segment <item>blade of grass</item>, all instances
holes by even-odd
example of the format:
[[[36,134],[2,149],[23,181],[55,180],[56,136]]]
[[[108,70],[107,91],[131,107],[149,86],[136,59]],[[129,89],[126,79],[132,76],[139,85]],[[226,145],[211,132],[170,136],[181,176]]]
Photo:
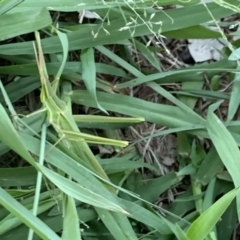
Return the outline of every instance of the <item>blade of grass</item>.
[[[89,204],[97,207],[106,209],[111,211],[115,211],[127,214],[127,212],[119,206],[100,195],[99,195],[84,187],[79,184],[76,183],[65,178],[43,166],[37,163],[37,164],[40,170],[41,169],[45,176],[49,179],[61,190],[68,195],[73,197],[78,200]]]
[[[79,224],[79,221],[76,208],[75,202],[73,198],[69,196],[67,196],[65,202],[65,213],[63,223],[63,228],[62,239],[65,240],[73,239],[76,240],[81,240],[81,232]]]
[[[219,220],[222,215],[226,210],[233,200],[237,195],[239,192],[239,188],[236,188],[226,194],[222,197],[215,203],[202,214],[194,221],[188,230],[187,235],[187,237],[191,240],[202,240],[206,238],[207,236],[212,230],[215,225]]]
[[[201,165],[200,165],[196,174],[196,180],[200,182],[202,183],[200,184],[207,185],[215,176],[216,178],[217,173],[221,171],[223,168],[224,167],[222,162],[214,146],[213,145],[205,157]],[[211,164],[208,163],[212,162],[211,163]]]
[[[136,240],[138,239],[135,233],[132,228],[131,224],[130,223],[127,219],[126,216],[120,215],[119,213],[115,213],[111,214],[111,213],[107,211],[103,211],[103,209],[96,208],[96,210],[103,222],[108,229],[114,237],[117,240],[126,240],[131,239]]]
[[[140,42],[134,39],[130,40],[133,42],[134,47],[138,49],[143,56],[148,60],[150,64],[156,68],[157,70],[161,71],[160,63],[158,59],[156,57],[152,51],[150,51],[148,47]]]
[[[102,23],[93,26],[91,31],[87,28],[82,28],[78,31],[68,33],[69,45],[69,50],[77,50],[107,44],[115,43],[121,40],[139,36],[147,35],[151,33],[148,27],[143,23],[135,27],[134,35],[131,31],[119,31],[120,28],[124,27],[126,23],[124,19],[118,19],[113,21],[112,21],[110,25],[107,23],[102,24]],[[162,33],[197,25],[212,20],[204,6],[200,5],[190,6],[178,9],[166,10],[165,14],[161,11],[155,14],[155,15],[151,22],[164,22],[162,29]],[[0,51],[2,54],[19,55],[28,53],[33,55],[32,42],[23,42],[25,43],[9,44],[0,45]],[[58,38],[56,36],[43,40],[43,45],[44,53],[54,53],[61,52],[62,48]],[[232,11],[230,9],[226,9],[213,3],[206,4],[216,19],[231,15]],[[97,38],[93,40],[92,31],[95,33],[100,29],[100,25],[111,34],[106,36],[106,31],[100,31]],[[159,26],[153,24],[152,32],[158,32]],[[144,20],[144,12],[140,15]],[[231,3],[238,3],[234,0],[231,0]],[[174,19],[174,24],[172,24],[172,19]],[[80,35],[82,39],[78,39]]]
[[[21,186],[23,187],[35,185],[36,184],[36,180],[37,174],[35,168],[31,167],[18,167],[14,168],[0,168],[0,177],[1,175],[0,182],[0,186],[4,187],[8,187]]]
[[[201,121],[199,121],[199,116],[191,116],[191,118],[184,113],[180,108],[167,105],[159,104],[148,102],[143,100],[128,96],[119,94],[110,94],[98,92],[97,97],[98,95],[98,100],[101,104],[107,111],[111,111],[120,113],[135,117],[143,117],[148,121],[161,124],[170,127],[177,127],[184,126],[192,124],[192,125],[197,124],[201,124]],[[89,99],[89,95],[86,91],[76,90],[72,92],[71,98],[73,102],[87,106],[96,107],[93,101]]]
[[[61,32],[56,29],[53,29],[57,34],[59,38],[63,48],[63,52],[62,61],[60,66],[58,70],[54,79],[53,85],[53,89],[55,90],[56,93],[58,87],[59,81],[65,67],[68,56],[68,48],[69,48],[68,44],[68,40],[66,34],[65,34]]]
[[[0,140],[17,153],[21,156],[32,165],[36,167],[35,162],[31,155],[29,153],[25,148],[23,144],[22,143],[21,139],[18,134],[18,133],[13,126],[6,112],[1,104],[0,105],[0,113],[1,117],[0,120],[0,124],[2,129],[0,132]]]
[[[154,81],[158,81],[167,77],[187,73],[195,73],[198,75],[199,75],[203,72],[212,72],[210,71],[218,72],[222,72],[223,70],[222,68],[218,68],[210,69],[206,67],[202,67],[197,69],[193,68],[170,71],[158,73],[151,74],[146,76],[139,76],[136,78],[127,82],[122,83],[115,85],[116,89],[121,89],[129,87],[133,87],[138,86],[142,84],[148,83]],[[223,71],[225,71],[235,73],[239,72],[235,69],[227,69]]]
[[[230,121],[232,120],[236,113],[239,107],[240,101],[239,95],[240,91],[240,77],[239,72],[240,68],[238,65],[237,69],[238,73],[235,74],[235,79],[234,77],[233,83],[232,90],[228,107],[228,111],[227,120]]]
[[[15,215],[11,213],[3,219],[2,220],[0,223],[0,235],[5,234],[3,233],[9,232],[16,227],[21,225],[22,223],[21,219],[19,217],[13,216]],[[55,207],[56,203],[54,200],[50,199],[46,200],[45,200],[39,203],[39,207],[36,213],[38,215],[44,212],[50,210],[54,205]],[[23,203],[23,206],[27,209],[32,210],[33,205],[32,204],[24,205]]]
[[[234,182],[235,187],[239,187],[240,185],[240,154],[239,149],[236,143],[231,134],[224,125],[214,113],[213,111],[218,107],[219,107],[219,103],[218,103],[211,106],[210,107],[208,111],[207,120],[207,130],[212,141],[222,161],[232,178]],[[240,197],[238,194],[237,199],[238,218],[240,218]]]
[[[100,110],[107,114],[106,110],[99,105],[96,94],[96,69],[94,55],[94,50],[93,48],[89,48],[81,51],[81,56],[80,54],[82,69],[82,78],[88,91],[90,95],[95,102],[95,103]]]
[[[51,240],[60,240],[60,237],[52,231],[49,227],[36,217],[32,215],[32,213],[25,208],[18,202],[12,197],[8,194],[0,187],[0,201],[1,205],[5,207],[5,208],[16,216],[24,223],[30,228],[32,228],[36,234],[38,234],[42,239]]]
[[[18,5],[20,3],[24,1],[22,0],[6,0],[8,1],[3,1],[3,4],[0,3],[0,15],[1,15],[7,12],[11,9]]]
[[[176,98],[166,90],[157,84],[153,82],[146,84],[153,89],[155,91],[173,103],[178,107],[184,111],[188,116],[189,118],[194,117],[199,118],[199,122],[204,122],[204,119],[184,103]]]
[[[5,74],[24,75],[22,76],[29,75],[34,75],[31,77],[35,77],[38,73],[38,70],[35,62],[26,63],[22,61],[16,61],[15,58],[13,59],[9,56],[4,56],[0,55],[2,58],[10,61],[13,63],[17,63],[17,64],[5,66],[0,66],[0,73]],[[96,67],[96,72],[98,73],[107,74],[124,78],[129,79],[129,75],[123,70],[117,67],[116,67],[102,63],[95,63]],[[75,62],[69,62],[69,61],[65,63],[65,67],[62,72],[66,77],[71,74],[76,73],[82,73],[82,68],[81,63]],[[56,73],[59,69],[59,62],[47,62],[46,65],[48,72],[48,74],[53,75],[57,74]],[[77,82],[79,79],[78,77]]]
[[[48,10],[44,8],[43,9],[39,8],[41,9],[35,9],[34,11],[18,12],[20,13],[8,14],[0,15],[0,41],[15,37],[24,34],[32,32],[43,28],[49,26],[52,22],[50,15]]]

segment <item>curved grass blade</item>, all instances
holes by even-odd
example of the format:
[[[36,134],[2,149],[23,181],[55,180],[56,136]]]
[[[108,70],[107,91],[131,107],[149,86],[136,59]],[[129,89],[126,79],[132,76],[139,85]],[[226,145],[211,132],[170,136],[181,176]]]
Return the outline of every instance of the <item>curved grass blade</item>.
[[[0,66],[0,72],[1,74],[5,74],[24,75],[22,76],[29,75],[35,75],[31,77],[35,77],[38,73],[38,70],[36,64],[36,63],[29,62],[31,63],[26,63],[22,61],[18,61],[17,64],[5,66]],[[96,72],[98,73],[121,77],[127,79],[129,78],[129,75],[123,70],[117,67],[101,63],[95,63],[96,67]],[[76,62],[69,62],[69,61],[65,63],[65,66],[62,73],[66,75],[73,74],[74,71],[77,75],[82,73],[82,68],[80,63]],[[48,72],[49,75],[55,75],[59,68],[59,62],[47,62],[46,65]],[[15,57],[13,60],[11,56],[4,56],[0,54],[1,58],[11,61],[11,62],[16,63]],[[37,78],[38,82],[40,81]]]
[[[55,87],[55,92],[58,86],[59,80],[62,74],[65,67],[68,55],[68,47],[69,49],[68,43],[68,39],[66,35],[66,34],[61,32],[56,29],[55,30],[61,42],[63,50],[63,53],[62,62],[56,75],[54,80],[53,87]]]
[[[235,187],[239,187],[240,185],[240,152],[238,146],[236,142],[231,134],[220,120],[214,113],[213,111],[219,106],[219,102],[209,107],[207,118],[207,130],[210,137],[218,153],[218,154],[233,180]],[[237,203],[238,217],[240,220],[240,197],[238,194],[237,199]]]
[[[62,191],[68,195],[80,201],[94,206],[112,211],[120,212],[125,214],[129,214],[126,211],[116,204],[88,189],[76,183],[65,178],[43,166],[37,163],[37,164],[39,168],[46,177],[50,180]]]
[[[95,103],[100,110],[107,114],[106,110],[100,106],[100,105],[97,99],[96,92],[96,69],[94,55],[94,50],[93,48],[89,48],[81,51],[81,55],[80,56],[81,60],[82,72],[82,79],[84,82],[87,89],[88,90],[91,97],[95,102]]]
[[[207,236],[212,230],[213,228],[219,220],[222,215],[226,210],[233,200],[237,195],[239,191],[239,188],[236,188],[226,194],[222,197],[195,220],[188,230],[187,235],[187,237],[191,240],[204,240]]]

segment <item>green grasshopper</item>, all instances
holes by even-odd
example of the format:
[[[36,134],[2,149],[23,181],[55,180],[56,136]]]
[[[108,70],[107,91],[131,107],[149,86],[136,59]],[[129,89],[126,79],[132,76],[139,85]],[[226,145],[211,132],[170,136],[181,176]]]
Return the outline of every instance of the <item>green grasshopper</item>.
[[[47,119],[53,127],[59,136],[59,140],[56,144],[63,140],[65,145],[69,149],[77,156],[81,159],[95,172],[108,181],[108,177],[93,154],[88,145],[87,142],[95,143],[100,144],[108,144],[120,146],[124,147],[128,144],[127,142],[115,140],[111,140],[106,138],[98,137],[87,134],[81,133],[72,115],[71,111],[66,103],[60,99],[57,95],[57,89],[60,77],[58,75],[52,83],[50,83],[46,68],[43,52],[42,50],[40,37],[38,32],[36,32],[36,39],[37,45],[34,44],[35,55],[40,77],[41,83],[42,85],[40,97],[43,107],[40,111],[46,111]]]

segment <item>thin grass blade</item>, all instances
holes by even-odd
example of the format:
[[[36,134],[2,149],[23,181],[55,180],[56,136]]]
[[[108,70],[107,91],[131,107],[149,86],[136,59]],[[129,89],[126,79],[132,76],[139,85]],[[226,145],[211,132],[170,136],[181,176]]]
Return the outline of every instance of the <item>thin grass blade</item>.
[[[102,111],[106,113],[107,113],[105,109],[101,107],[97,99],[96,92],[96,70],[94,53],[94,49],[93,48],[90,48],[82,50],[81,55],[82,74],[82,78],[89,93],[92,98],[95,102],[98,108]]]

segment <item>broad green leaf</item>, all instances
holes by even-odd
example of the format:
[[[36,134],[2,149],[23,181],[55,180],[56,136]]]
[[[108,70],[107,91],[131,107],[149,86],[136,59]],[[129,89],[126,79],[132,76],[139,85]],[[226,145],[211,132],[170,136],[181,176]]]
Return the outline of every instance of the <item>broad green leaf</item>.
[[[12,10],[14,12],[26,10],[31,10],[34,8],[47,8],[53,11],[73,12],[83,10],[93,10],[97,9],[118,7],[126,5],[126,3],[122,0],[116,2],[114,1],[108,1],[107,4],[103,4],[97,0],[89,0],[87,5],[84,0],[70,0],[66,3],[58,0],[53,0],[50,2],[46,0],[40,0],[37,2],[33,0],[24,0],[24,2],[17,7]],[[140,1],[139,1],[135,3],[134,4],[130,2],[129,4],[135,6],[151,6],[152,2],[148,0],[144,2],[144,4]],[[170,0],[164,0],[163,3],[168,4]],[[171,2],[175,3],[178,1],[174,0],[171,0]]]
[[[170,127],[177,127],[189,125],[200,124],[204,122],[198,117],[200,116],[190,116],[177,107],[166,105],[153,103],[136,98],[120,94],[111,94],[99,92],[97,95],[99,103],[108,111],[111,111],[120,113],[135,117],[143,117],[148,121],[158,123]],[[90,107],[96,107],[95,103],[90,98],[88,92],[79,90],[72,92],[71,98],[73,102],[84,105]],[[88,101],[85,100],[88,99]]]
[[[148,25],[142,23],[134,27],[134,35],[130,30],[118,31],[126,25],[125,19],[118,19],[113,21],[112,21],[110,25],[107,23],[102,24],[102,23],[92,27],[92,31],[89,31],[89,28],[82,28],[78,31],[68,33],[69,45],[69,50],[75,50],[84,49],[105,44],[112,44],[124,39],[128,39],[132,37],[147,35],[159,31],[159,25],[153,25],[153,29],[149,29]],[[195,5],[197,6],[192,6],[164,11],[164,13],[160,11],[156,13],[153,19],[150,20],[153,22],[163,22],[162,33],[193,26],[213,20],[203,5]],[[19,55],[28,53],[33,55],[32,42],[25,42],[23,43],[5,44],[0,47],[1,54],[13,55],[17,54]],[[54,36],[46,39],[42,41],[44,53],[54,53],[61,52],[61,45],[58,38]],[[209,3],[207,6],[216,19],[231,15],[233,12],[229,9],[224,8],[213,3]],[[96,39],[93,38],[92,32],[96,33],[99,30],[100,26],[108,31],[111,34],[107,36],[104,30],[100,31]],[[230,3],[237,3],[237,0],[231,0]],[[140,15],[144,20],[144,12]],[[127,23],[131,21],[131,19],[127,19]],[[173,25],[172,19],[174,19],[174,23]]]
[[[17,13],[10,14],[0,15],[0,41],[3,40],[7,39],[20,35],[32,32],[41,29],[50,25],[52,21],[49,13],[47,9],[36,9],[33,11],[29,11]]]
[[[188,230],[187,235],[187,237],[191,240],[204,240],[207,235],[211,232],[213,228],[217,223],[221,217],[233,200],[237,195],[239,191],[239,187],[229,192],[222,197],[215,203],[196,219],[192,224]]]
[[[180,39],[203,39],[216,38],[220,38],[221,36],[220,32],[214,31],[201,25],[196,25],[198,26],[193,26],[179,30],[178,30],[167,32],[164,35],[169,38]]]
[[[27,63],[20,61],[21,62],[17,62],[19,64],[4,66],[0,66],[0,73],[5,74],[25,75],[34,75],[34,78],[38,73],[38,71],[36,63]],[[101,63],[96,63],[96,72],[99,73],[122,77],[127,79],[130,77],[123,70],[117,67]],[[65,67],[63,70],[63,74],[67,75],[66,76],[70,74],[77,73],[77,77],[81,72],[82,74],[82,67],[81,63],[75,62],[66,62]],[[50,62],[45,64],[50,75],[55,75],[59,68],[59,62]],[[3,56],[3,58],[11,61],[13,63],[17,63],[13,60],[9,56],[7,57]]]
[[[218,154],[233,180],[235,187],[239,187],[240,185],[240,152],[237,144],[231,134],[220,120],[214,113],[215,108],[219,106],[219,103],[218,103],[211,106],[208,111],[207,120],[207,130],[212,141],[218,153]],[[238,216],[240,219],[240,197],[238,194],[237,198],[237,202]]]
[[[14,7],[23,1],[24,0],[2,0],[0,4],[0,15],[1,15],[7,12]]]
[[[0,168],[0,177],[1,175],[0,182],[0,186],[5,187],[22,186],[22,187],[26,186],[30,186],[35,184],[36,182],[37,171],[36,170],[34,167],[18,167],[14,168]]]

